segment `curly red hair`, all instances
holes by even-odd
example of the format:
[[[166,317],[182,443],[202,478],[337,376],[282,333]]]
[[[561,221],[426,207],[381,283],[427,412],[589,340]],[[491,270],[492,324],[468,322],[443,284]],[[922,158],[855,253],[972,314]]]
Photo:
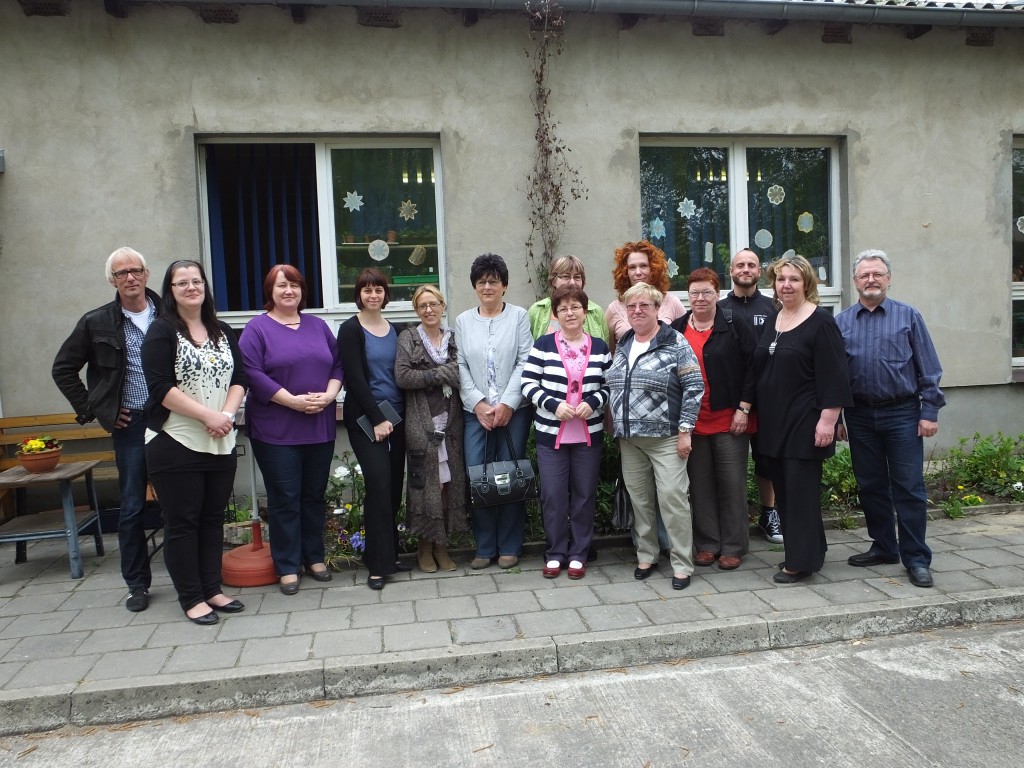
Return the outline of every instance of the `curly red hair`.
[[[667,293],[670,288],[670,282],[667,272],[668,267],[666,257],[663,251],[648,241],[644,240],[636,242],[627,242],[615,251],[615,264],[612,275],[615,289],[620,297],[631,286],[626,265],[629,255],[635,252],[644,253],[648,258],[651,273],[648,283],[663,293]]]

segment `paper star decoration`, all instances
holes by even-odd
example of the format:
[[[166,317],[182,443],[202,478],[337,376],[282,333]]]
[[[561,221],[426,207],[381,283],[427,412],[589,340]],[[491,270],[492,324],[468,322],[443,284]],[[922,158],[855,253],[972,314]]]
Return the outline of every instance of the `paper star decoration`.
[[[673,278],[678,275],[679,271],[678,265],[673,258],[667,259],[668,273],[669,278]]]
[[[650,230],[650,236],[653,238],[664,238],[666,234],[664,223],[658,216],[655,219],[651,221],[649,226]]]
[[[407,221],[414,219],[417,213],[417,205],[410,200],[408,200],[401,203],[399,210],[400,217]]]
[[[343,207],[353,212],[359,211],[363,205],[363,197],[354,191],[349,191],[344,199],[344,203]]]
[[[687,198],[684,198],[677,207],[677,210],[681,218],[690,218],[696,211],[695,203]]]

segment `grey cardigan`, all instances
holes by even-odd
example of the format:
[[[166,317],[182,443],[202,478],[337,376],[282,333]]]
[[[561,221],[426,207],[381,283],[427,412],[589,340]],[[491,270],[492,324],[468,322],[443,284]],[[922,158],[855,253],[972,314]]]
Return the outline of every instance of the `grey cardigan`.
[[[493,318],[482,317],[476,308],[461,313],[456,319],[455,332],[460,378],[460,393],[464,409],[471,412],[479,402],[487,399],[486,351],[489,343],[494,345],[497,386],[500,402],[515,410],[525,403],[521,390],[521,373],[534,343],[526,310],[519,306],[506,303],[501,313]]]

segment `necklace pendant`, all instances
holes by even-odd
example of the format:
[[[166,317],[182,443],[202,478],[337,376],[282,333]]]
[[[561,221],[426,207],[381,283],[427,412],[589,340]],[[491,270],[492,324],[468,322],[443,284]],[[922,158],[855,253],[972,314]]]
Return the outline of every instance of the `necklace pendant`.
[[[772,356],[775,354],[776,347],[777,345],[777,341],[773,341],[768,347],[769,355]]]

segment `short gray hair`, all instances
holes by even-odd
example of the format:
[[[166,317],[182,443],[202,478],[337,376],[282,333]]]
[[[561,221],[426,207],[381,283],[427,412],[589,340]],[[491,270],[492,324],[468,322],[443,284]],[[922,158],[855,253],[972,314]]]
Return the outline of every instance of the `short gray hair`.
[[[856,275],[858,265],[862,262],[868,260],[879,260],[885,265],[887,273],[891,273],[891,261],[884,251],[877,249],[867,249],[857,254],[852,265],[852,274]]]
[[[655,306],[660,307],[665,296],[656,288],[644,282],[640,282],[633,285],[623,293],[621,300],[624,306],[630,301],[636,299],[646,299],[651,301]]]
[[[124,257],[137,259],[144,269],[148,269],[147,263],[143,255],[134,249],[126,246],[117,249],[108,256],[105,266],[105,274],[108,281],[113,283],[114,279],[112,266],[115,259]]]

